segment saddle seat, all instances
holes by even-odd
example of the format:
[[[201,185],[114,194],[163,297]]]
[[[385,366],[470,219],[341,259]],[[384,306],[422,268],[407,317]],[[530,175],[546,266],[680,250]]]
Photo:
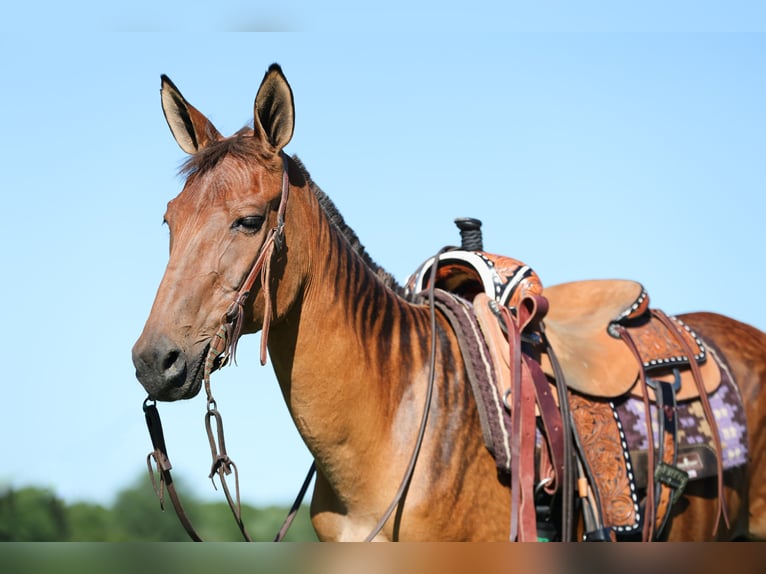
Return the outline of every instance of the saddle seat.
[[[677,401],[699,397],[699,392],[689,367],[689,360],[676,340],[649,312],[649,297],[641,284],[630,280],[588,280],[566,283],[547,287],[542,291],[549,303],[549,310],[544,320],[546,334],[566,376],[567,386],[583,394],[604,398],[614,398],[630,393],[638,397],[642,393],[637,384],[640,367],[627,345],[620,338],[616,331],[618,324],[627,327],[641,352],[644,370],[655,379],[674,382],[674,368],[680,379],[680,387],[676,392]],[[699,364],[707,394],[714,391],[720,383],[720,371],[714,361],[708,360],[704,344],[695,333],[678,318],[672,317],[695,352],[695,359]],[[548,355],[542,354],[543,371],[552,376],[553,370]]]

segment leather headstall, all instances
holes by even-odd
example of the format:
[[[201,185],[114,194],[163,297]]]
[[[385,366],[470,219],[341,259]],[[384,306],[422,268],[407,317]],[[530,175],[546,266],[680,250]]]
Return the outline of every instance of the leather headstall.
[[[281,250],[284,244],[284,216],[289,193],[288,157],[281,153],[283,163],[281,193],[276,225],[269,230],[252,266],[224,315],[220,326],[213,337],[204,362],[203,380],[207,398],[207,411],[205,415],[205,424],[212,456],[211,479],[218,474],[227,500],[239,528],[245,540],[252,541],[242,521],[237,468],[226,451],[222,419],[210,387],[210,376],[213,371],[235,359],[237,343],[242,331],[245,304],[256,281],[260,276],[264,299],[264,312],[260,358],[262,366],[266,361],[268,335],[272,317],[272,305],[270,289],[270,273],[273,256]],[[176,492],[170,471],[172,467],[167,452],[160,417],[154,400],[148,396],[143,405],[147,425],[154,449],[146,458],[154,489],[160,499],[160,503],[164,508],[164,489],[166,488],[181,523],[193,541],[203,541],[192,525]],[[314,471],[313,463],[295,505],[286,519],[275,540],[281,540],[292,521]],[[225,479],[233,470],[235,481],[235,497],[232,497]],[[159,486],[151,463],[152,459],[156,462],[159,475]]]

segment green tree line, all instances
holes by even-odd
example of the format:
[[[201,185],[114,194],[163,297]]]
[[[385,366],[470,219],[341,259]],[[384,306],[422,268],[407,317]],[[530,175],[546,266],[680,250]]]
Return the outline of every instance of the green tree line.
[[[0,541],[116,542],[121,541],[184,541],[189,540],[168,499],[165,511],[161,511],[159,503],[147,476],[136,481],[134,485],[121,491],[110,506],[86,502],[67,503],[49,489],[35,487],[7,488],[0,491]],[[189,516],[203,539],[214,541],[236,541],[242,539],[227,502],[203,502],[196,499],[176,480],[176,486]],[[288,508],[275,506],[263,507],[242,504],[242,517],[248,531],[253,539],[259,541],[272,541],[287,515]],[[316,537],[310,522],[308,509],[304,507],[300,511],[286,537],[287,541],[315,541]]]

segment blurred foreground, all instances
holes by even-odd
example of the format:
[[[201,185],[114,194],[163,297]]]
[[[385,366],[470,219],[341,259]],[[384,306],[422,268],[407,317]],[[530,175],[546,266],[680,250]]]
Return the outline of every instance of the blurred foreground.
[[[152,489],[147,475],[136,481],[135,485],[118,493],[113,504],[108,507],[86,502],[66,503],[49,490],[33,487],[15,489],[7,488],[0,490],[0,542],[109,542],[136,541],[188,541],[188,536],[180,524],[170,503],[166,499],[166,511],[161,511],[159,502]],[[195,526],[206,541],[237,541],[242,538],[230,510],[222,494],[220,503],[199,502],[176,482],[180,496]],[[257,541],[272,541],[289,510],[285,507],[258,508],[242,504],[242,515],[250,535]],[[315,541],[316,537],[310,523],[308,508],[302,508],[287,535],[288,541]]]

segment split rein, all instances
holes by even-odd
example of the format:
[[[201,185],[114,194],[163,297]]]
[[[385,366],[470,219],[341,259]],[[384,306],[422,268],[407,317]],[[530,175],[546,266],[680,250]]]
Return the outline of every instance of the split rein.
[[[271,262],[274,254],[282,249],[284,242],[284,214],[289,193],[288,158],[283,154],[283,168],[281,196],[277,214],[277,225],[270,230],[251,269],[223,318],[219,329],[214,336],[204,362],[203,382],[207,398],[207,411],[205,415],[205,426],[211,451],[212,463],[209,476],[215,489],[214,475],[218,475],[227,501],[243,538],[249,542],[253,541],[242,520],[238,470],[226,450],[222,418],[211,390],[210,377],[214,370],[232,361],[236,363],[236,347],[241,334],[245,304],[259,275],[265,300],[260,355],[261,365],[265,365],[272,310],[270,287]],[[147,465],[153,488],[160,501],[160,506],[164,510],[164,497],[166,489],[180,522],[191,539],[200,543],[203,539],[191,522],[177,492],[171,473],[172,466],[168,456],[160,416],[154,400],[147,396],[142,406],[153,449],[147,456]],[[433,392],[436,367],[436,316],[434,295],[435,281],[431,281],[428,292],[431,330],[431,342],[428,384],[420,426],[413,450],[400,485],[390,505],[365,540],[370,542],[378,535],[398,507],[394,528],[395,535],[398,530],[403,505],[424,438]],[[312,462],[306,477],[288,514],[274,539],[275,542],[282,541],[296,516],[316,470],[316,463]],[[234,472],[235,496],[231,494],[225,477]],[[434,260],[438,266],[438,253]]]

